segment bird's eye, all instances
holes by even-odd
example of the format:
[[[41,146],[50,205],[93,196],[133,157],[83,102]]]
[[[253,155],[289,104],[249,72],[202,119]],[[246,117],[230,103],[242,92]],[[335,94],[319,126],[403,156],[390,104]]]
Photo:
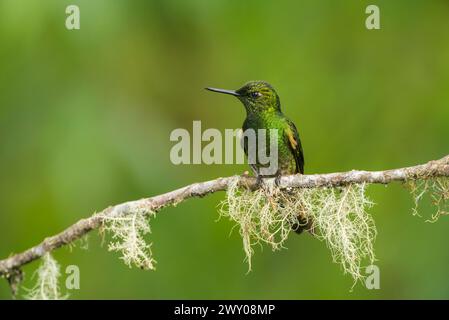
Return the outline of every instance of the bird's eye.
[[[263,95],[259,92],[255,91],[256,92],[251,92],[250,95],[252,98],[257,98]]]

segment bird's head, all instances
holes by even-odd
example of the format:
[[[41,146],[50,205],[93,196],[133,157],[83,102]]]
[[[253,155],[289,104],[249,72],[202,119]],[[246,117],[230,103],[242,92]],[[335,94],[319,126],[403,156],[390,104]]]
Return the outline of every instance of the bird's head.
[[[244,105],[248,113],[255,113],[280,111],[280,101],[279,97],[274,89],[271,85],[266,82],[262,81],[252,81],[247,83],[238,90],[229,90],[213,88],[205,88],[211,91],[220,93],[229,94],[237,97]]]

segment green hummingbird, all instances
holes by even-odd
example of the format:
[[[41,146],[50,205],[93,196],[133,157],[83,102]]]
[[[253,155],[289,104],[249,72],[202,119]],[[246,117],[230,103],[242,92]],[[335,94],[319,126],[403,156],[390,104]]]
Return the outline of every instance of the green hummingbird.
[[[242,127],[243,131],[251,129],[256,132],[260,129],[266,129],[267,134],[266,139],[265,146],[270,147],[269,138],[269,132],[271,128],[277,131],[278,161],[278,169],[275,176],[304,173],[304,155],[298,131],[294,123],[282,113],[280,99],[274,88],[268,83],[264,81],[250,81],[237,90],[229,90],[213,88],[205,88],[211,91],[235,96],[242,102],[246,110],[246,118]],[[250,164],[255,175],[259,178],[260,169],[266,165],[259,163],[256,156],[256,163]],[[297,233],[301,233],[305,227],[304,224],[298,223],[294,228]],[[243,146],[245,152],[248,157],[248,139],[243,139]]]

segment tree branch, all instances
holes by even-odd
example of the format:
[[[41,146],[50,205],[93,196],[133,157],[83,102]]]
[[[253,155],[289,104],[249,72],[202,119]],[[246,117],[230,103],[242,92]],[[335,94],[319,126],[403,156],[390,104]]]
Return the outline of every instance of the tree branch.
[[[0,275],[6,277],[10,282],[19,274],[22,266],[40,258],[45,254],[65,245],[72,243],[91,231],[100,227],[103,223],[104,219],[128,214],[137,210],[142,210],[146,212],[156,212],[169,205],[176,204],[193,197],[202,197],[214,192],[226,190],[231,183],[238,179],[240,186],[254,190],[260,187],[255,178],[247,176],[232,176],[199,183],[195,183],[167,193],[148,198],[128,202],[109,207],[100,212],[88,218],[82,219],[58,234],[45,238],[42,242],[27,250],[0,261]],[[281,189],[292,188],[302,188],[335,187],[353,184],[367,183],[372,184],[386,184],[396,181],[406,181],[420,179],[428,179],[436,177],[449,177],[449,155],[441,159],[411,167],[381,171],[358,171],[354,170],[347,172],[323,174],[282,176],[278,185]]]

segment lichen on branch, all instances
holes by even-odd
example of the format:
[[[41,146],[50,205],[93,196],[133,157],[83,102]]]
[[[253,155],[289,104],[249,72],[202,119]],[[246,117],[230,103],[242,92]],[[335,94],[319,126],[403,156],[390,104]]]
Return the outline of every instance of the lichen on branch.
[[[60,271],[60,267],[57,261],[52,257],[50,253],[46,253],[42,258],[41,264],[38,268],[33,275],[33,278],[36,278],[36,282],[34,286],[30,289],[26,289],[28,292],[25,297],[31,300],[60,300],[67,299],[69,295],[62,295],[59,285]]]
[[[109,248],[121,252],[124,263],[148,269],[154,268],[154,261],[151,254],[151,245],[144,242],[144,235],[150,231],[147,219],[166,206],[173,205],[194,197],[202,197],[215,192],[227,190],[228,194],[223,214],[238,222],[242,229],[247,256],[251,257],[253,243],[269,243],[275,250],[281,248],[290,231],[290,225],[299,211],[303,212],[305,218],[313,221],[312,228],[321,230],[315,236],[326,241],[332,252],[334,260],[342,264],[343,270],[358,278],[360,263],[359,257],[373,261],[372,244],[375,234],[371,218],[365,211],[372,204],[361,194],[367,184],[387,184],[395,181],[411,183],[425,181],[424,190],[432,190],[431,197],[439,209],[433,220],[448,212],[449,184],[449,154],[441,159],[410,167],[379,171],[353,171],[322,174],[282,176],[276,188],[260,188],[255,178],[246,176],[231,176],[193,184],[162,194],[151,197],[111,206],[87,218],[82,219],[55,235],[47,237],[35,246],[0,261],[0,275],[10,283],[13,294],[22,278],[21,267],[33,261],[42,258],[47,271],[52,264],[48,254],[61,247],[72,244],[93,230],[103,227],[112,232],[113,241]],[[426,192],[418,192],[417,203]],[[345,228],[337,229],[332,221],[336,222]],[[259,217],[255,214],[259,210]]]
[[[284,206],[281,199],[282,191],[274,185],[273,180],[267,180],[260,189],[253,191],[239,187],[239,181],[238,176],[230,182],[225,200],[220,204],[220,216],[227,217],[236,223],[243,241],[243,246],[246,256],[246,260],[248,264],[248,272],[252,269],[251,259],[254,252],[253,245],[265,243],[271,246],[273,250],[277,250],[283,247],[283,245],[289,234],[293,224],[297,221],[298,211],[291,208],[291,206]]]
[[[148,244],[143,237],[151,231],[149,223],[150,216],[154,216],[156,213],[143,209],[135,209],[123,214],[113,216],[113,215],[103,217],[103,230],[108,231],[111,235],[112,239],[108,246],[108,251],[116,251],[121,253],[121,258],[127,266],[132,267],[133,265],[144,270],[154,270],[156,261],[153,258],[151,250],[151,244]]]
[[[251,260],[254,251],[253,247],[258,244],[269,244],[274,251],[282,248],[294,225],[298,223],[298,217],[304,225],[308,225],[312,234],[319,239],[324,241],[330,250],[334,261],[340,264],[344,272],[350,274],[356,282],[364,277],[361,271],[363,261],[372,264],[375,259],[373,244],[377,233],[373,218],[365,211],[374,204],[365,196],[365,184],[356,185],[352,184],[342,187],[328,187],[304,188],[280,190],[272,179],[264,181],[261,188],[253,192],[238,187],[237,181],[233,182],[228,189],[226,198],[221,207],[221,215],[227,217],[236,223],[243,241],[243,246],[249,271],[252,267]]]
[[[316,237],[321,240],[324,240],[331,253],[333,261],[340,264],[344,273],[349,273],[355,281],[360,280],[364,278],[362,271],[363,264],[371,265],[375,261],[374,244],[377,232],[373,218],[367,211],[373,204],[366,195],[366,184],[352,184],[339,188],[334,188],[330,187],[296,190],[295,194],[299,202],[305,207],[304,212],[313,222],[314,229],[317,230]]]
[[[419,211],[419,207],[421,203],[425,198],[429,199],[436,209],[432,216],[426,221],[431,222],[435,222],[443,215],[449,215],[449,177],[433,177],[435,178],[421,179],[413,179],[406,182],[406,186],[410,191],[412,195],[414,203],[412,210],[413,214],[420,216]]]

